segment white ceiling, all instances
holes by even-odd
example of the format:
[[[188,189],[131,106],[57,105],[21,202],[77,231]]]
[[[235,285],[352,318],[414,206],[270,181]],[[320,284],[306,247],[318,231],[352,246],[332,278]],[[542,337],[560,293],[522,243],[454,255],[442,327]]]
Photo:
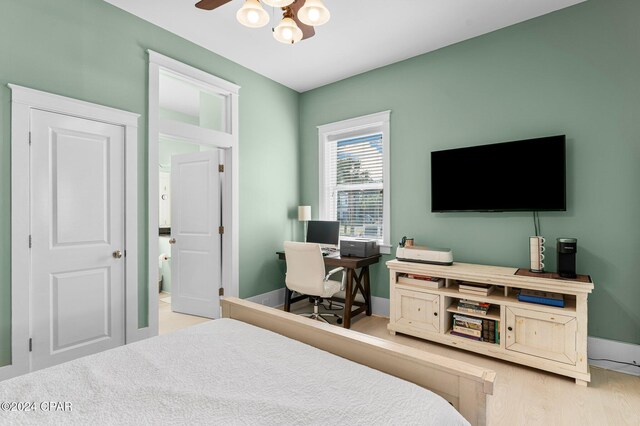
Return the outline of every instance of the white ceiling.
[[[271,34],[271,27],[277,25],[279,12],[266,5],[267,12],[275,14],[267,26],[257,29],[249,29],[238,23],[235,17],[236,11],[243,5],[243,0],[234,0],[213,11],[204,11],[193,7],[197,0],[104,0],[110,3],[297,91],[302,92],[373,69],[428,52],[585,1],[581,0],[325,0],[325,4],[331,12],[331,20],[323,26],[316,28],[316,36],[293,45],[285,45],[276,41]]]

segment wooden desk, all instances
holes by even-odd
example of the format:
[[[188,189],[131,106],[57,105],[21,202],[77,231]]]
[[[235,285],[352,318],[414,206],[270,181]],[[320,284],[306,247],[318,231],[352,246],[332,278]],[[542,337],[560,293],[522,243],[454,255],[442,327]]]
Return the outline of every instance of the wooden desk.
[[[371,299],[369,266],[379,262],[381,255],[369,256],[371,257],[361,258],[357,257],[325,256],[324,261],[325,265],[331,267],[341,267],[345,268],[346,277],[345,288],[345,298],[333,297],[330,299],[333,301],[344,303],[343,324],[343,328],[350,328],[352,317],[363,312],[368,316],[372,315]],[[286,288],[285,295],[285,311],[289,312],[291,303],[307,298],[309,296],[304,295],[296,297],[292,297],[293,292]],[[284,251],[278,251],[277,254],[280,260],[286,260]],[[359,291],[363,297],[365,302],[356,301],[355,299]],[[353,306],[358,308],[352,311]]]

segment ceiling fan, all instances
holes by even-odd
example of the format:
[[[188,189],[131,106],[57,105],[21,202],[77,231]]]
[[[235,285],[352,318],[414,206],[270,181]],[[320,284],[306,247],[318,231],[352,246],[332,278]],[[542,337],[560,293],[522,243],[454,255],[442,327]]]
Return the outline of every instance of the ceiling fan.
[[[239,22],[244,25],[251,28],[257,28],[265,26],[269,21],[269,15],[262,7],[261,2],[272,7],[280,7],[283,12],[283,18],[273,30],[274,39],[286,44],[292,44],[315,36],[315,27],[326,23],[330,18],[330,13],[321,0],[244,0],[244,4],[236,15]],[[213,10],[233,0],[201,0],[194,5],[200,9]]]

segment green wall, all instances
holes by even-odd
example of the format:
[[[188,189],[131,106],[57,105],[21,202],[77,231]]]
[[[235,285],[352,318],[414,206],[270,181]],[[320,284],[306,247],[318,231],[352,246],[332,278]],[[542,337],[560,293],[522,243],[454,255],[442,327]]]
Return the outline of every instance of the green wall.
[[[0,0],[0,215],[0,234],[7,238],[0,239],[0,366],[10,362],[10,128],[10,92],[5,84],[12,83],[142,114],[139,124],[139,237],[142,244],[139,257],[141,307],[140,326],[146,326],[147,262],[147,60],[146,49],[152,49],[242,86],[240,93],[240,296],[245,297],[270,291],[281,286],[281,269],[271,256],[293,232],[290,210],[298,205],[298,110],[299,94],[230,61],[99,0],[58,0],[54,2],[31,0]]]
[[[548,240],[548,269],[555,269],[555,237],[578,237],[578,272],[592,275],[596,288],[590,299],[589,335],[640,344],[640,227],[640,200],[639,196],[640,172],[640,3],[636,0],[592,0],[574,7],[304,93],[301,98],[301,204],[311,204],[315,215],[318,210],[318,172],[317,125],[391,109],[391,233],[394,244],[404,235],[416,237],[416,243],[453,248],[455,261],[527,267],[529,237],[534,231],[529,213],[471,213],[435,214],[430,212],[429,153],[434,150],[560,134],[568,135],[568,211],[560,213],[541,213],[542,233]],[[388,276],[382,263],[373,272],[373,295],[388,298]]]

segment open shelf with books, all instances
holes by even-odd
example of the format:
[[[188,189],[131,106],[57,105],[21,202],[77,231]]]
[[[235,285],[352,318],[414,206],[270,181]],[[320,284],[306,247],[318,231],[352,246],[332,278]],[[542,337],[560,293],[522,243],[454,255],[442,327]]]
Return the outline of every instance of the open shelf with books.
[[[523,302],[518,300],[518,296],[520,292],[521,288],[506,287],[506,291],[502,288],[498,291],[494,291],[490,296],[482,296],[473,294],[463,293],[459,291],[457,283],[453,282],[448,287],[444,287],[439,290],[444,294],[453,297],[486,302],[498,305],[518,305],[523,304],[531,306],[531,303]],[[565,306],[562,308],[554,306],[542,305],[535,304],[536,309],[548,310],[551,312],[556,312],[559,310],[566,314],[575,315],[576,309],[576,295],[564,294],[564,298]]]
[[[473,313],[468,311],[460,310],[455,304],[451,304],[446,310],[448,312],[454,314],[458,314],[470,316],[483,319],[481,318],[491,319],[496,321],[500,321],[500,307],[495,305],[491,305],[491,306],[486,314]]]
[[[490,356],[572,377],[580,384],[586,385],[590,380],[587,358],[587,299],[594,287],[591,281],[551,279],[547,277],[516,274],[518,268],[511,268],[455,263],[449,266],[412,263],[393,260],[386,263],[390,272],[390,319],[388,330],[392,333],[402,333]]]

